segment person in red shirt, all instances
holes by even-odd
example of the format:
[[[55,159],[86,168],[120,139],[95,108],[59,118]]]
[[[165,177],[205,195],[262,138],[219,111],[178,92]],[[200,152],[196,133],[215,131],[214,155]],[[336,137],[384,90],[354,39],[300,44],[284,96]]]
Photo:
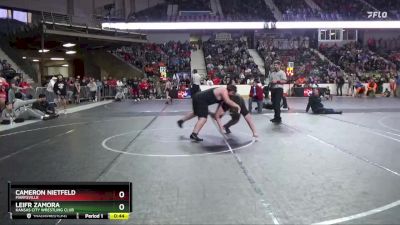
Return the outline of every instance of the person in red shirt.
[[[253,102],[257,102],[258,109],[257,107],[258,113],[262,113],[262,108],[264,96],[263,89],[260,82],[257,80],[256,82],[255,80],[250,88],[249,98],[248,105],[249,111],[251,114],[252,110],[252,104]]]
[[[143,79],[141,83],[139,85],[141,91],[144,97],[144,99],[149,99],[150,91],[149,93],[150,86],[146,79]]]
[[[0,85],[0,111],[1,111],[5,108],[5,104],[7,99],[7,94],[6,87],[5,85],[1,85],[1,82]]]
[[[213,80],[214,85],[219,85],[221,81],[221,79],[220,78],[216,76]]]
[[[29,89],[33,88],[31,86],[28,82],[24,81],[22,81],[19,85],[20,89],[21,87],[20,91],[24,96],[28,96],[29,94]]]
[[[0,77],[0,86],[4,86],[7,90],[10,86],[9,84],[4,78]]]

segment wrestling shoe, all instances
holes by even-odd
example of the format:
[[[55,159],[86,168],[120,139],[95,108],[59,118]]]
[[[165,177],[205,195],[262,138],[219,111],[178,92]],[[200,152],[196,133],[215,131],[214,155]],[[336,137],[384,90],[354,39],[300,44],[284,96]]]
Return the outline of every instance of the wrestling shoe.
[[[231,130],[227,127],[224,126],[224,127],[226,134],[230,134],[231,132]]]
[[[283,122],[281,121],[283,120],[279,119],[274,118],[274,119],[269,120],[273,123],[277,123],[278,124]]]
[[[193,133],[190,135],[190,139],[191,139],[198,142],[202,141],[204,140],[200,138],[196,135],[198,134]]]
[[[183,126],[184,121],[182,120],[178,120],[177,123],[180,128],[184,127]]]

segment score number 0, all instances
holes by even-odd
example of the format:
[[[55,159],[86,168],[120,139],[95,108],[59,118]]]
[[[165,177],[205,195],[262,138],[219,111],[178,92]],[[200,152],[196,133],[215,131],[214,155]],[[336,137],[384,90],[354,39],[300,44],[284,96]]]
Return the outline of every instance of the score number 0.
[[[121,199],[125,197],[125,195],[124,191],[120,191],[119,194],[119,196]],[[124,204],[120,204],[119,207],[120,210],[123,211],[125,207]]]

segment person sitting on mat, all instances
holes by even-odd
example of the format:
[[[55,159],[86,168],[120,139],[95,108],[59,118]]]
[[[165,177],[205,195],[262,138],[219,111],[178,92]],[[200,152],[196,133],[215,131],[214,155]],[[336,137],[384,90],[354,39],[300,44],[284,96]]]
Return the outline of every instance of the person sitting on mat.
[[[314,114],[342,114],[342,111],[336,111],[332,109],[330,109],[324,108],[323,104],[321,102],[321,98],[319,94],[319,90],[317,89],[313,89],[313,93],[312,94],[309,98],[309,100],[306,108],[306,112],[308,112],[311,106],[311,108]]]
[[[358,79],[357,77],[357,80],[354,86],[356,91],[355,93],[355,97],[362,97],[365,92],[365,87]]]
[[[212,117],[216,120],[221,130],[225,130],[226,135],[231,133],[230,128],[232,126],[239,122],[240,118],[240,115],[243,115],[247,123],[253,134],[253,137],[257,138],[258,137],[255,125],[254,125],[251,114],[249,112],[246,107],[245,102],[245,101],[241,96],[236,94],[237,95],[233,95],[229,98],[241,107],[241,109],[240,113],[236,112],[236,110],[231,108],[229,105],[224,102],[219,105],[216,112]],[[222,125],[221,119],[224,115],[226,111],[230,111],[231,120],[226,123],[225,125]]]
[[[366,95],[370,97],[375,97],[377,89],[377,85],[374,79],[372,78],[371,78],[367,85],[367,91]]]
[[[237,108],[239,114],[242,108],[228,97],[237,93],[237,89],[235,85],[227,85],[227,87],[223,87],[213,88],[203,91],[197,93],[192,99],[193,112],[188,114],[177,122],[179,127],[182,128],[183,123],[197,116],[198,120],[195,126],[191,135],[190,134],[190,139],[197,141],[203,141],[203,139],[199,138],[198,134],[206,122],[209,113],[208,106],[218,103],[224,102],[233,108]]]
[[[32,109],[35,109],[40,111],[44,113],[54,117],[58,117],[60,115],[56,113],[54,105],[49,103],[46,98],[46,95],[44,94],[39,94],[38,99],[38,101],[33,103],[32,105]]]

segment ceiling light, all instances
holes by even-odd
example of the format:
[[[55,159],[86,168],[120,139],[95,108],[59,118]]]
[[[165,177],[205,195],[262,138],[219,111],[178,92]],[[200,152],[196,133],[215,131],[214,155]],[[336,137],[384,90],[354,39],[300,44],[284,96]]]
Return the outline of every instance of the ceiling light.
[[[23,55],[22,59],[26,59],[28,57],[24,56]]]
[[[62,67],[68,67],[70,65],[66,64],[63,64]]]
[[[50,51],[51,50],[45,49],[41,49],[37,51],[39,51],[39,53],[46,53]]]
[[[39,62],[39,60],[38,59],[34,59],[31,61],[35,62]]]
[[[264,29],[267,23],[263,22],[167,22],[145,23],[124,23],[118,22],[116,23],[102,23],[102,28],[120,29],[124,30],[128,29],[133,30],[191,30],[216,29],[220,30],[225,29]]]
[[[64,46],[62,47],[68,47],[66,48],[73,47],[77,44],[71,43],[66,43],[62,45]]]
[[[57,61],[61,61],[65,59],[63,58],[50,58],[50,60]]]
[[[396,20],[397,21],[303,21],[285,22],[287,21],[280,22],[276,22],[276,29],[334,29],[400,29],[400,21]]]
[[[76,54],[76,51],[66,51],[66,54]]]

